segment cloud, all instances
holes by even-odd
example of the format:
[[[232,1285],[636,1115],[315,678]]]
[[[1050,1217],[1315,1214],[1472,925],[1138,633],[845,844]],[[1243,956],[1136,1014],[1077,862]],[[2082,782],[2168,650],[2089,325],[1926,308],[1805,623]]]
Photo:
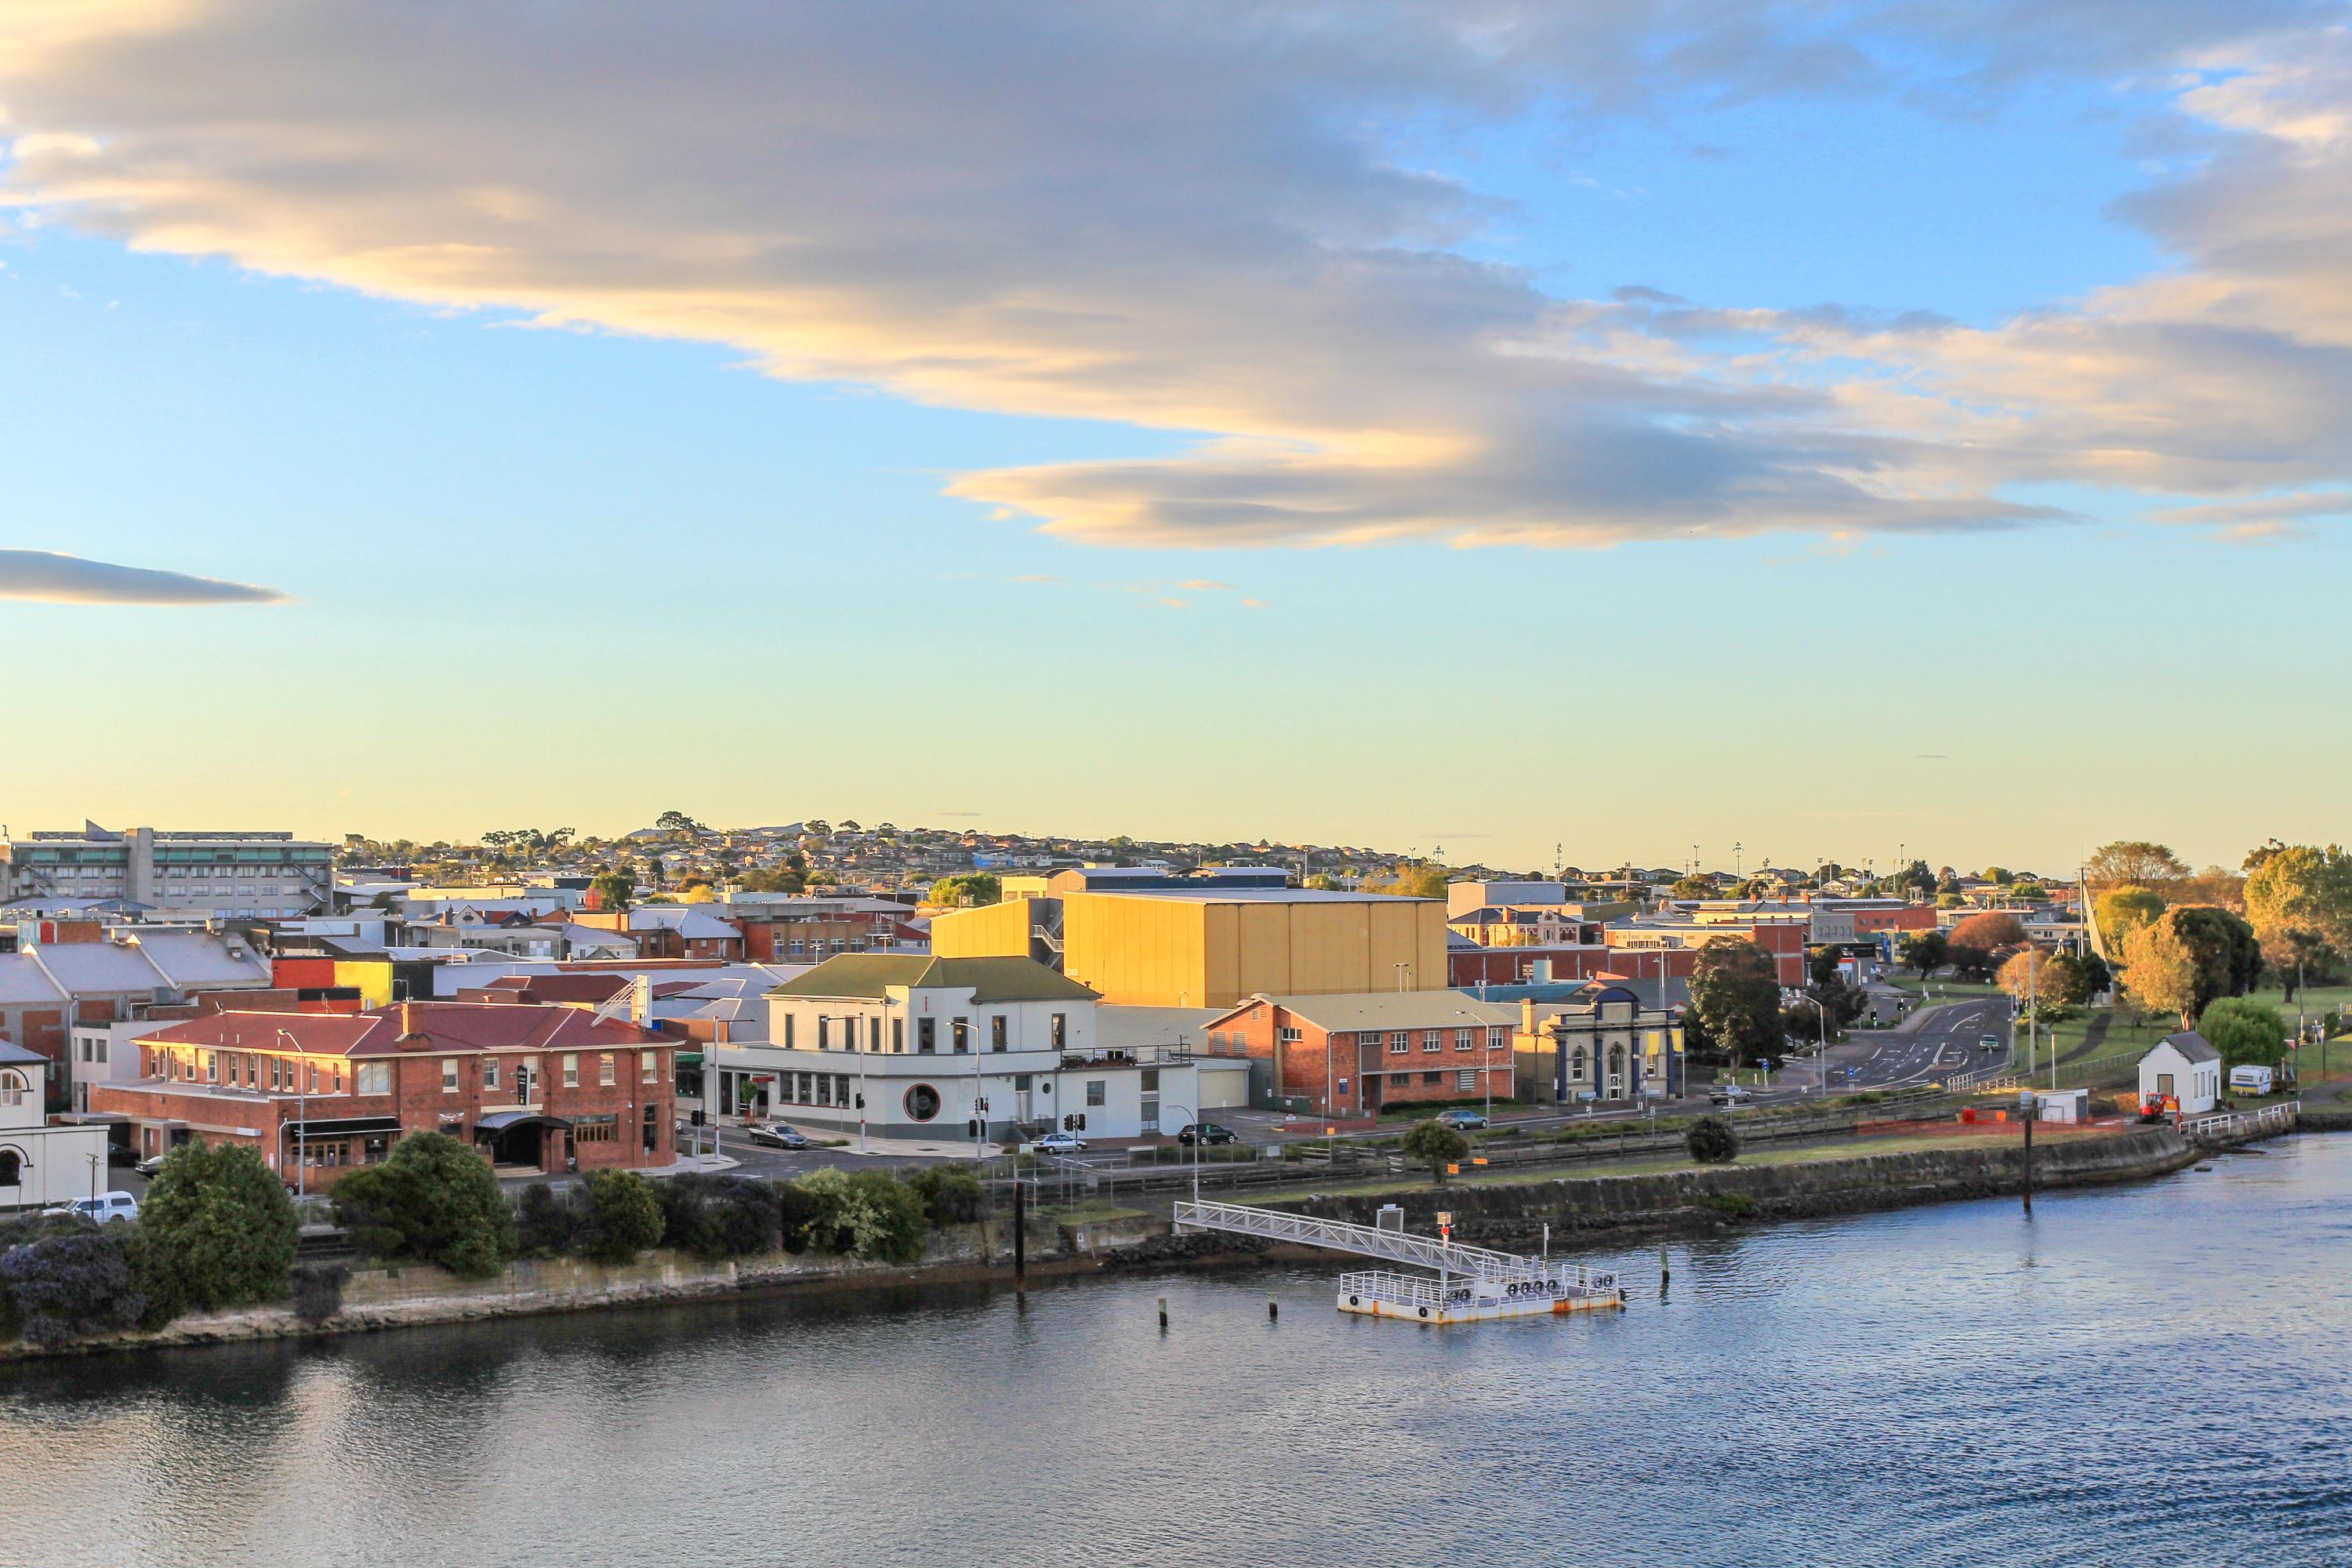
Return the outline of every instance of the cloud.
[[[2073,521],[2064,509],[2017,500],[2018,487],[2063,480],[2221,501],[2352,478],[2352,177],[2344,36],[2310,0],[2001,0],[1971,8],[1916,0],[1790,6],[1766,0],[1399,0],[1370,10],[1304,0],[1073,7],[1044,0],[787,7],[716,0],[562,16],[536,7],[443,6],[426,27],[398,9],[326,0],[0,0],[0,95],[16,134],[0,200],[126,243],[531,323],[725,342],[776,375],[867,385],[930,405],[1130,423],[1193,436],[1192,448],[1149,460],[1047,462],[960,474],[950,492],[1086,544],[1156,547],[1361,545],[1418,538],[1470,545],[1601,546],[1632,540],[1987,531]],[[1994,325],[1697,305],[1639,285],[1601,300],[1560,300],[1465,246],[1499,205],[1400,155],[1418,127],[1562,124],[1794,96],[1893,99],[1971,115],[2052,74],[2101,81],[2169,72],[2202,156],[2119,209],[2179,261],[2154,277]]]
[[[0,597],[65,603],[154,605],[188,605],[283,603],[289,596],[275,589],[170,572],[98,562],[49,552],[0,548]]]
[[[2308,536],[2299,522],[2320,519],[2352,517],[2352,490],[2333,489],[2254,498],[2246,500],[2162,509],[2146,514],[2150,522],[2197,528],[2206,531],[2208,537],[2225,542],[2272,542]]]
[[[1211,579],[1196,578],[1182,581],[1178,585],[1181,589],[1205,592],[1233,591],[1233,584]]]

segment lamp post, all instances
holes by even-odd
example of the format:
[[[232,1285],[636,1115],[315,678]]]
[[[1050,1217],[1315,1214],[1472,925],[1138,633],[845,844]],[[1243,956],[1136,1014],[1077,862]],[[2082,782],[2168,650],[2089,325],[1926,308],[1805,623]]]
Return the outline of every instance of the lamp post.
[[[1169,1106],[1185,1112],[1186,1121],[1193,1127],[1193,1136],[1192,1140],[1192,1196],[1196,1204],[1200,1199],[1200,1152],[1203,1139],[1199,1113],[1196,1109],[1171,1102],[1166,1102]]]
[[[307,1110],[308,1079],[304,1062],[298,1054],[295,1064],[299,1099],[299,1117],[294,1142],[294,1156],[297,1168],[297,1203],[300,1203],[307,1197],[307,1173],[303,1146],[307,1133]],[[289,1032],[281,1027],[275,1033],[299,1053],[299,1045]]]

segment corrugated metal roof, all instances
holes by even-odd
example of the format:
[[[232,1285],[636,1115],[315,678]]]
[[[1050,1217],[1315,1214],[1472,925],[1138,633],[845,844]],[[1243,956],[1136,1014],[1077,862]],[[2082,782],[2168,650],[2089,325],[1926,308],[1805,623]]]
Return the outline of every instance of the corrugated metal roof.
[[[1261,996],[1255,999],[1285,1008],[1329,1031],[1457,1027],[1465,1024],[1511,1025],[1518,1018],[1517,1008],[1482,1002],[1465,992],[1450,991],[1395,991],[1346,994]]]
[[[769,993],[771,996],[881,999],[893,988],[971,988],[975,1003],[1029,1000],[1094,1000],[1098,993],[1025,956],[940,958],[921,955],[843,954],[832,958]]]

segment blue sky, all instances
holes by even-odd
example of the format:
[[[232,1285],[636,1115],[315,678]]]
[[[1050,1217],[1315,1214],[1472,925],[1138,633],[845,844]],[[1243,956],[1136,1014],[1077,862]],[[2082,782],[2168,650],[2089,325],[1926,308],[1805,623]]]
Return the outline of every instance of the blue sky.
[[[908,104],[870,126],[810,80],[761,156],[676,131],[660,58],[617,85],[613,129],[693,174],[659,191],[561,157],[596,62],[502,95],[448,86],[449,147],[403,136],[402,40],[256,8],[216,38],[202,5],[163,31],[0,38],[13,218],[0,239],[0,548],[266,586],[286,602],[159,605],[22,587],[0,605],[20,655],[20,721],[57,759],[16,779],[9,826],[136,819],[442,837],[520,821],[620,832],[674,805],[730,823],[824,815],[1076,831],[1361,842],[1524,865],[1613,860],[1876,855],[2061,867],[2106,837],[2149,836],[2227,861],[2266,835],[2332,838],[2347,744],[2318,732],[2303,672],[2342,668],[2347,635],[2307,608],[2347,565],[2324,509],[2348,456],[2307,390],[2342,373],[2341,262],[2246,225],[2334,166],[2332,18],[2246,33],[2186,3],[2136,54],[1987,87],[1985,55],[1856,25],[1883,78],[1779,91],[1692,67],[1633,104],[1595,102],[1606,69],[1537,30],[1517,63],[1409,68],[1302,23],[1274,62],[1203,45],[1168,68],[1227,113],[1087,96],[1017,116],[983,98],[919,108],[920,66],[829,29],[784,40]],[[1002,47],[1016,74],[1049,43],[1118,74],[1138,41],[1044,7]],[[680,81],[755,118],[767,101],[714,65],[730,8],[714,1],[680,26]],[[310,129],[353,149],[348,168],[295,178],[250,144]],[[303,65],[348,74],[352,108],[269,91]],[[2282,528],[2258,507],[2284,496],[2313,521]],[[257,79],[184,85],[222,58]],[[1630,284],[1690,302],[1617,304]]]

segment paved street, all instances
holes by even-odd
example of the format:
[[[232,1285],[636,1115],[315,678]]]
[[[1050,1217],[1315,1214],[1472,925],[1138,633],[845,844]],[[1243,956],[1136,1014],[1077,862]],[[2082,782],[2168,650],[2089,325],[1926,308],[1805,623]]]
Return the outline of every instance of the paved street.
[[[1980,1037],[1991,1035],[2007,1046],[2011,1004],[2006,996],[1971,996],[1916,1014],[1901,1028],[1855,1032],[1848,1041],[1830,1050],[1831,1091],[1834,1093],[1927,1082],[1952,1074],[1996,1065],[2005,1058],[1979,1047]],[[1805,1089],[1818,1090],[1820,1081],[1813,1062],[1794,1063],[1792,1071],[1805,1079]]]

